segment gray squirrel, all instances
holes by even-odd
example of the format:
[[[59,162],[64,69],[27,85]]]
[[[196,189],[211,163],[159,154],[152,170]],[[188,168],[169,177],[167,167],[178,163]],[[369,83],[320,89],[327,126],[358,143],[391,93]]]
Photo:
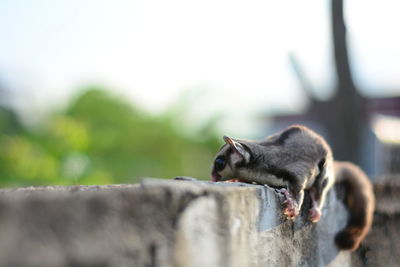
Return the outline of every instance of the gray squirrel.
[[[226,144],[222,146],[214,159],[211,176],[213,181],[221,181],[232,180],[278,187],[285,198],[283,212],[288,219],[293,219],[299,214],[304,198],[304,191],[308,189],[311,200],[311,207],[309,211],[309,220],[314,223],[319,221],[326,194],[335,183],[343,183],[346,191],[346,202],[349,212],[349,218],[346,227],[336,235],[335,240],[338,247],[344,250],[356,250],[368,232],[371,226],[375,204],[375,200],[371,183],[365,173],[357,166],[349,162],[334,161],[331,149],[325,140],[319,135],[304,126],[294,125],[280,133],[270,136],[263,140],[258,141],[240,140],[224,136]]]

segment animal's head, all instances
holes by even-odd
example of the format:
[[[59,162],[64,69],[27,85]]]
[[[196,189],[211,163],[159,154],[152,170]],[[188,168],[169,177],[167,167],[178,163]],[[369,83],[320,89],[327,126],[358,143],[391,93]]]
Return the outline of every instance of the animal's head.
[[[235,178],[235,175],[237,175],[237,170],[238,168],[247,166],[250,162],[251,158],[251,151],[249,147],[237,140],[231,138],[225,135],[223,138],[226,144],[222,147],[215,158],[213,165],[212,170],[211,176],[213,181],[219,181],[231,179]]]

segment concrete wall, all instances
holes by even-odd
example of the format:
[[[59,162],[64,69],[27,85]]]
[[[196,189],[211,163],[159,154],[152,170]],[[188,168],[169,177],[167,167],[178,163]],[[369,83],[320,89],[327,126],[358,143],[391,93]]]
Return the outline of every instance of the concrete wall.
[[[351,258],[349,253],[337,251],[333,242],[334,234],[345,225],[346,213],[343,204],[337,200],[334,190],[330,193],[323,211],[322,220],[315,225],[307,221],[305,212],[293,222],[282,217],[281,206],[282,197],[272,189],[261,186],[232,183],[214,183],[191,181],[174,181],[146,179],[139,185],[125,185],[26,188],[12,190],[0,190],[0,266],[180,266],[184,267],[197,266],[326,266],[350,266]]]

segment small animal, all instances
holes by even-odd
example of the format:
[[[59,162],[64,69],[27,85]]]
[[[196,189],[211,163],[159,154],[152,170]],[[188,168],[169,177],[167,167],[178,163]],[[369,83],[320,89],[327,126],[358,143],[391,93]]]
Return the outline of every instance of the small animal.
[[[322,207],[327,193],[334,183],[343,183],[346,191],[346,201],[349,212],[349,218],[346,227],[336,235],[335,240],[338,248],[348,250],[355,250],[366,235],[371,227],[375,203],[371,182],[360,168],[349,162],[334,161],[331,149],[325,140],[319,135],[304,126],[294,125],[280,133],[270,136],[263,140],[258,141],[240,140],[224,136],[225,145],[223,145],[217,154],[213,163],[211,176],[213,181],[220,181],[233,180],[266,185],[278,188],[285,197],[283,213],[290,219],[294,219],[299,213],[303,202],[305,189],[309,192],[311,200],[311,207],[309,211],[309,218],[314,224],[320,220]]]

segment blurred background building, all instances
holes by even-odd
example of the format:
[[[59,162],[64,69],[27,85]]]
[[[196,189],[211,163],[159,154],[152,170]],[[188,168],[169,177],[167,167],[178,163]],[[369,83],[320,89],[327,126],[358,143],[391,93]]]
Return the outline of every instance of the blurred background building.
[[[44,0],[32,2],[6,0],[0,2],[0,148],[0,185],[5,186],[52,184],[95,184],[133,182],[144,176],[170,177],[185,175],[207,179],[213,155],[221,144],[223,134],[244,138],[260,138],[294,123],[307,125],[324,135],[332,145],[336,159],[353,161],[361,165],[374,180],[379,176],[399,173],[400,123],[400,36],[396,33],[400,21],[398,0],[359,0],[263,1],[116,1],[56,1]]]

